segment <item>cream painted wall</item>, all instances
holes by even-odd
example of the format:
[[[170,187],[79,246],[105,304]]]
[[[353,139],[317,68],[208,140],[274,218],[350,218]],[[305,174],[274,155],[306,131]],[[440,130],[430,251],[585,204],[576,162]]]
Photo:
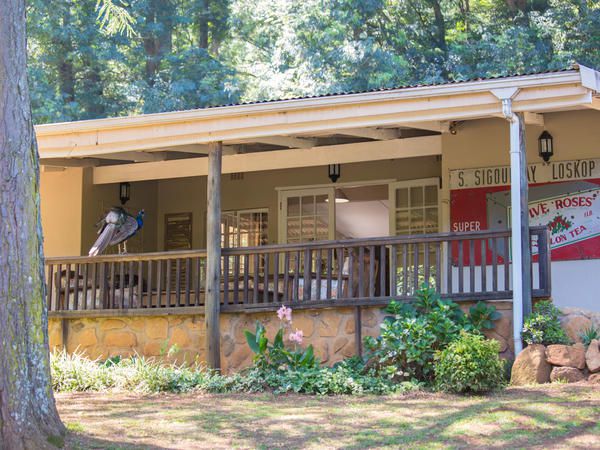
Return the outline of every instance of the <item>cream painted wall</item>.
[[[314,167],[297,169],[244,173],[242,180],[233,180],[229,174],[222,177],[222,210],[269,208],[269,243],[278,243],[278,200],[277,187],[292,187],[331,183],[327,175],[327,167]],[[206,199],[206,177],[197,177],[158,181],[158,250],[164,250],[164,214],[179,212],[193,212],[193,247],[202,249],[205,245]],[[424,157],[342,165],[340,182],[368,181],[382,179],[407,180],[440,176],[440,163],[436,157]]]
[[[449,172],[454,169],[509,165],[509,123],[503,119],[472,120],[459,124],[456,135],[444,134],[442,144],[442,164],[443,188],[441,193],[442,209],[442,224],[445,231],[449,231],[450,224],[449,189]],[[537,138],[545,128],[553,137],[554,147],[553,161],[583,159],[600,157],[600,111],[588,110],[575,111],[544,114],[545,127],[526,126],[526,141],[527,159],[529,163],[539,162]],[[600,260],[583,260],[579,261],[556,261],[552,265],[553,300],[560,306],[571,306],[600,311],[600,288],[598,282],[598,270],[600,266]]]
[[[119,184],[97,185],[92,185],[92,169],[85,169],[83,175],[83,206],[81,216],[81,244],[77,254],[87,255],[89,249],[97,237],[97,229],[95,225],[103,216],[108,208],[119,204]],[[157,210],[158,198],[156,181],[141,182],[131,183],[130,200],[126,205],[127,210],[134,216],[140,208],[145,210],[144,226],[140,234],[132,239],[128,248],[129,253],[140,251],[146,252],[157,251],[157,223],[158,217]]]
[[[41,211],[44,240],[44,251],[46,256],[78,255],[81,247],[81,225],[83,170],[79,168],[71,168],[61,171],[42,171],[40,175],[40,187]]]

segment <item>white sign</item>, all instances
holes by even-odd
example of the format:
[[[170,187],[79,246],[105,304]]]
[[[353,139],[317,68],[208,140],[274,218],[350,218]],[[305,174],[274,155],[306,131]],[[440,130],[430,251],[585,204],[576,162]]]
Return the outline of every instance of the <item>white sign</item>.
[[[527,171],[528,181],[530,184],[600,178],[600,159],[588,159],[584,160],[560,161],[547,163],[539,163],[528,165]],[[496,166],[496,167],[450,170],[450,189],[456,189],[477,188],[510,185],[510,166]]]
[[[531,226],[541,225],[548,226],[550,233],[550,245],[552,249],[562,247],[600,235],[600,188],[545,199],[529,203],[529,222]],[[537,249],[534,245],[533,253],[537,255]]]

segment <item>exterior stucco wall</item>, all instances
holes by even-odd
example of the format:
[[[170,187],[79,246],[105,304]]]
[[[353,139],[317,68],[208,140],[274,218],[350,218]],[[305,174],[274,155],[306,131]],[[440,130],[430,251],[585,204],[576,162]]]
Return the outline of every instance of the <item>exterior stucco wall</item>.
[[[79,255],[82,236],[81,220],[83,204],[83,170],[79,168],[70,168],[60,171],[42,171],[40,175],[40,187],[41,211],[44,240],[44,251],[46,256]]]
[[[49,325],[50,349],[58,349],[65,345],[68,352],[79,351],[91,358],[106,358],[118,355],[129,356],[136,353],[144,356],[161,358],[182,363],[205,362],[205,335],[204,315],[188,315],[96,317],[63,319],[50,317]],[[301,329],[304,334],[304,345],[313,344],[317,356],[323,364],[330,365],[356,354],[356,332],[355,309],[350,306],[329,309],[309,310],[294,310],[293,315],[293,329]],[[220,319],[222,368],[226,372],[239,370],[252,364],[252,353],[247,345],[244,330],[255,330],[256,320],[265,326],[270,342],[281,325],[274,311],[255,313],[222,313]],[[512,324],[511,302],[494,302],[501,315],[494,330],[487,333],[488,337],[496,339],[500,342],[501,357],[512,358],[513,348],[511,336]],[[385,315],[379,307],[364,307],[361,314],[362,336],[379,336],[380,325]],[[461,305],[466,310],[470,305],[465,303]],[[173,345],[177,350],[168,354]]]
[[[445,231],[449,231],[450,223],[450,196],[449,183],[451,170],[505,165],[509,166],[509,123],[502,119],[487,119],[459,123],[456,135],[444,134],[442,144],[442,164],[443,188],[441,193],[442,221]],[[583,159],[600,157],[600,112],[588,110],[544,114],[545,127],[527,125],[526,130],[526,147],[528,163],[539,163],[537,137],[546,129],[554,138],[554,152],[553,161]],[[555,261],[552,265],[552,296],[555,303],[562,307],[578,307],[596,311],[600,311],[600,266],[600,260]]]

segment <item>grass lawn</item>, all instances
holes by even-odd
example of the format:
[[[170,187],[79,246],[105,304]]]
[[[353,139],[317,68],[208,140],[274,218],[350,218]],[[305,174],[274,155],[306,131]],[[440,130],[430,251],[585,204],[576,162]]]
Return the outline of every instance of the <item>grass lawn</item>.
[[[291,395],[275,396],[268,394],[244,395],[193,394],[148,396],[117,393],[56,394],[60,415],[70,431],[66,442],[69,448],[130,449],[153,448],[178,449],[211,448],[342,448],[346,449],[377,448],[600,448],[600,386],[578,385],[554,385],[507,389],[500,393],[482,397],[466,397],[427,393],[417,393],[388,397],[322,397]]]

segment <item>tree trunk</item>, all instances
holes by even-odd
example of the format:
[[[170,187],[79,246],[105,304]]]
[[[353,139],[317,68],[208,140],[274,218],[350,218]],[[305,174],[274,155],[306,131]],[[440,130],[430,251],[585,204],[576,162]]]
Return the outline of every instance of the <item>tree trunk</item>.
[[[75,101],[75,72],[72,61],[73,53],[73,45],[70,33],[63,33],[57,37],[55,44],[58,50],[57,55],[59,59],[58,66],[59,84],[62,97],[65,104],[70,103]],[[65,2],[61,26],[65,29],[70,26],[71,19],[70,2]]]
[[[32,121],[26,71],[25,0],[0,0],[0,102],[0,218],[0,342],[0,448],[13,450],[53,448],[62,441],[65,430],[58,416],[51,390],[43,261],[42,235],[39,205],[39,170],[37,149]]]
[[[172,48],[173,19],[174,7],[174,3],[170,0],[151,0],[148,6],[148,10],[146,16],[146,24],[153,24],[147,32],[143,39],[146,56],[146,80],[149,85],[153,86],[157,75],[160,69],[161,62],[165,55],[171,52]]]
[[[198,47],[202,49],[208,49],[209,39],[209,17],[210,13],[209,8],[209,0],[200,0],[199,5],[197,16],[198,30]]]

